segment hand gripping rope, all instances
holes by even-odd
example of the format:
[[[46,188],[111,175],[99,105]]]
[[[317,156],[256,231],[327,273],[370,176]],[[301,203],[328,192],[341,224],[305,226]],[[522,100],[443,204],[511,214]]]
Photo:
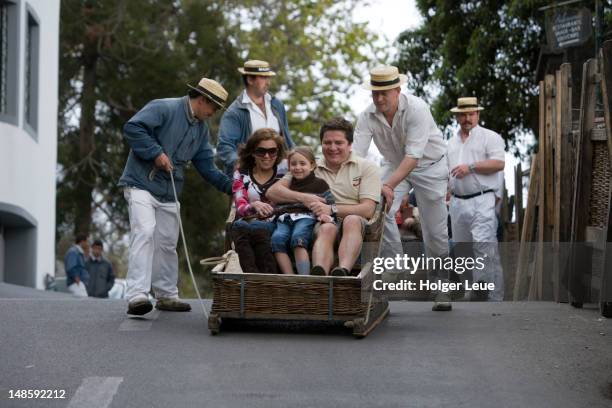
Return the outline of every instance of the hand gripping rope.
[[[183,244],[186,259],[188,267],[194,288],[200,304],[204,314],[207,321],[209,316],[209,315],[199,292],[198,288],[191,265],[189,256],[185,237],[180,214],[180,208],[175,186],[175,184],[172,171],[169,171],[170,175],[176,207],[176,214],[179,225],[179,228]]]

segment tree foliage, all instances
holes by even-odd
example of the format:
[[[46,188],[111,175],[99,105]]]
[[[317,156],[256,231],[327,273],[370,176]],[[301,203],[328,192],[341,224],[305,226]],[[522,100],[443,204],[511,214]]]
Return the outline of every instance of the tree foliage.
[[[424,18],[424,23],[419,28],[402,33],[398,40],[400,51],[399,64],[402,70],[409,72],[409,86],[418,94],[425,94],[427,90],[434,90],[437,94],[432,101],[432,111],[439,125],[446,127],[452,119],[449,109],[456,105],[457,98],[463,96],[477,96],[486,110],[481,113],[481,119],[489,127],[497,131],[511,142],[519,133],[537,129],[537,84],[535,75],[545,15],[537,10],[550,2],[546,0],[521,0],[491,1],[471,0],[458,3],[439,0],[417,0],[417,6]]]

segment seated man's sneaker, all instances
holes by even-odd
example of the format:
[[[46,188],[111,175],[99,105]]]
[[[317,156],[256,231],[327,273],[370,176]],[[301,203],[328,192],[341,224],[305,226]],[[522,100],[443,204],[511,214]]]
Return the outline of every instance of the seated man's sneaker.
[[[128,303],[128,307],[127,314],[141,316],[146,314],[150,312],[153,307],[150,301],[146,298],[136,298]]]
[[[438,293],[435,298],[433,308],[432,306],[432,311],[450,311],[452,310],[452,306],[450,296],[444,293]]]
[[[324,276],[326,275],[325,271],[323,267],[319,265],[316,265],[311,268],[310,275],[317,276]]]
[[[190,304],[183,302],[178,299],[170,298],[161,298],[156,301],[155,308],[159,310],[165,311],[186,312],[191,310]]]
[[[349,275],[349,271],[345,268],[341,267],[334,267],[331,272],[331,276],[347,276]]]

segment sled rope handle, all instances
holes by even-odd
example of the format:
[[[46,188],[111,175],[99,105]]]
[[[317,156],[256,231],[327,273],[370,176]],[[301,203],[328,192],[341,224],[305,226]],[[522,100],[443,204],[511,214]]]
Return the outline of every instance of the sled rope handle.
[[[185,237],[182,223],[180,213],[180,208],[175,186],[175,184],[172,171],[169,171],[174,195],[176,207],[177,211],[176,212],[177,219],[179,224],[179,228],[182,240],[187,263],[190,274],[194,288],[205,317],[208,321],[209,316],[208,312],[201,297],[200,293],[197,286],[194,274],[192,270]]]

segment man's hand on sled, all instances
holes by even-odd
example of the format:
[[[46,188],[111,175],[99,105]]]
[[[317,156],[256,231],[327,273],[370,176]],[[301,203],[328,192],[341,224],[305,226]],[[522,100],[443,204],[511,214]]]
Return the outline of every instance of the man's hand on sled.
[[[387,203],[387,212],[390,210],[394,200],[394,191],[392,187],[391,189],[391,186],[387,184],[383,184],[382,188],[381,193],[384,197]]]
[[[261,201],[257,201],[251,204],[251,205],[255,210],[257,214],[259,217],[266,218],[272,215],[274,210],[272,206],[268,204]]]
[[[162,169],[170,173],[173,169],[172,163],[168,157],[165,153],[161,153],[160,155],[156,157],[154,162],[156,167],[160,169]]]

